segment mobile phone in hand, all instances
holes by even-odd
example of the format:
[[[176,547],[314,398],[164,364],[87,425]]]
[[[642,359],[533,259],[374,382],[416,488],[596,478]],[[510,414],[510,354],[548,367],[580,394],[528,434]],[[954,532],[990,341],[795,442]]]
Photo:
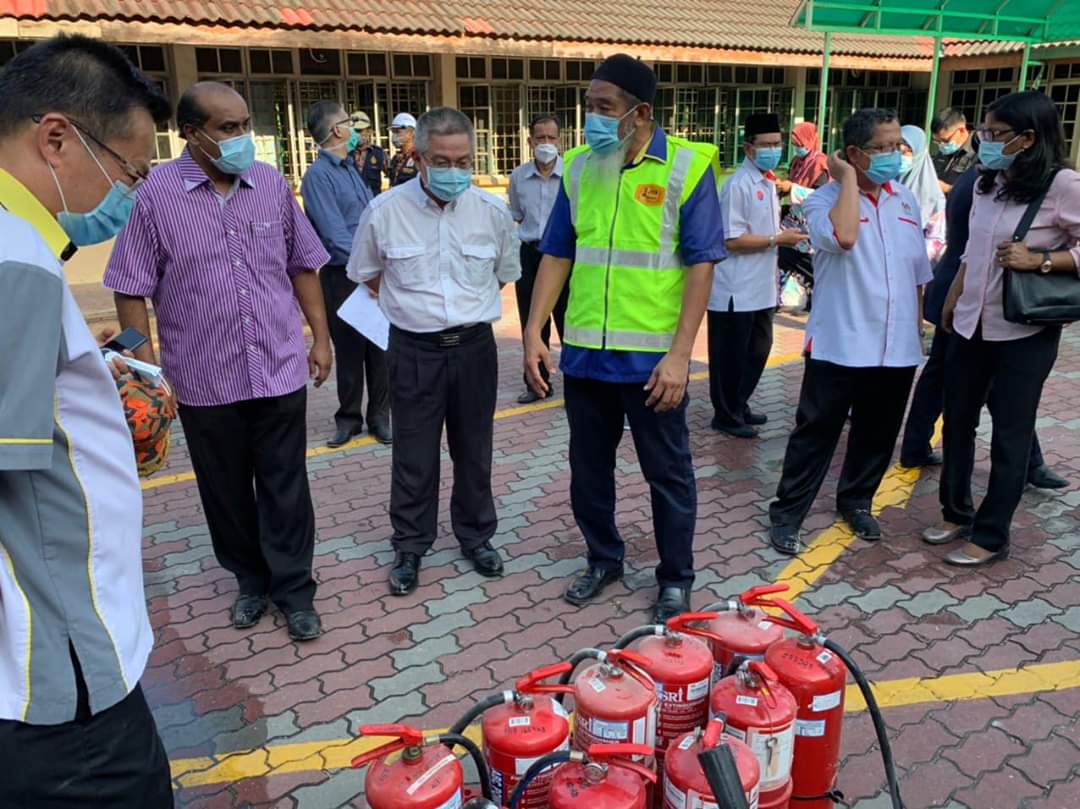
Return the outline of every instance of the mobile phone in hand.
[[[133,353],[140,347],[148,342],[148,337],[135,328],[127,328],[104,345],[103,348],[109,350],[122,354],[126,351]]]

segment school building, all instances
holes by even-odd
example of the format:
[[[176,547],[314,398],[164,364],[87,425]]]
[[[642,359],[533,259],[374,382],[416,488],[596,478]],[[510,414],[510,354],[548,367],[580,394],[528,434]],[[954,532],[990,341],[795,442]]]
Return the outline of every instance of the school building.
[[[583,95],[596,64],[609,54],[624,51],[654,64],[660,84],[654,116],[669,133],[716,143],[727,166],[739,161],[738,125],[751,111],[778,111],[786,127],[818,116],[824,36],[789,25],[800,0],[666,0],[553,0],[545,4],[524,4],[501,0],[462,0],[446,4],[413,0],[81,0],[0,0],[0,66],[38,39],[73,30],[120,45],[174,100],[192,83],[205,78],[228,82],[244,95],[251,109],[259,158],[275,165],[296,184],[316,153],[303,128],[307,109],[319,99],[339,99],[348,111],[363,110],[371,116],[380,144],[389,146],[387,124],[397,112],[418,113],[443,103],[461,108],[475,123],[478,138],[477,173],[488,183],[504,182],[514,167],[527,158],[527,122],[536,114],[554,112],[564,122],[564,147],[579,144],[583,122]],[[855,109],[871,105],[895,108],[905,123],[925,123],[934,39],[836,34],[832,40],[826,120],[830,143],[835,143],[842,120]],[[1018,43],[945,41],[936,107],[953,104],[977,120],[990,101],[1017,88],[1022,50]],[[1075,135],[1080,103],[1080,42],[1032,48],[1028,84],[1047,91],[1061,110],[1074,160],[1080,145]],[[184,146],[173,126],[159,131],[158,160],[173,159]]]

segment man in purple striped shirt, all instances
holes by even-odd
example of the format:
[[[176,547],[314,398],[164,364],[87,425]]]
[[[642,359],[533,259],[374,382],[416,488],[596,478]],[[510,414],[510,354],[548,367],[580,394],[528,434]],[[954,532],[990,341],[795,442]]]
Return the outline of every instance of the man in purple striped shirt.
[[[104,284],[114,290],[120,324],[150,334],[146,298],[153,300],[165,373],[172,382],[215,552],[220,563],[237,577],[240,591],[230,614],[237,629],[256,625],[271,599],[286,616],[290,637],[306,641],[321,635],[321,622],[312,604],[316,586],[312,573],[315,521],[306,470],[306,384],[309,374],[321,386],[331,368],[331,350],[324,302],[316,273],[330,258],[278,170],[255,161],[248,108],[243,98],[227,85],[206,82],[192,86],[177,106],[177,125],[188,145],[179,158],[154,170],[139,194],[133,215],[115,245]],[[303,311],[314,335],[314,347],[307,354],[299,309]],[[151,344],[136,352],[139,359],[155,361]]]

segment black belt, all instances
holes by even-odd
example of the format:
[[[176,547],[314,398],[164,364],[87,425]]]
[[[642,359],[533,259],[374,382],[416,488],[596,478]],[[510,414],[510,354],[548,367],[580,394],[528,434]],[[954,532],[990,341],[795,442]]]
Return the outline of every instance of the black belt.
[[[536,240],[534,241],[527,241],[523,242],[524,245],[535,249],[539,249],[540,240]]]
[[[441,348],[454,347],[466,343],[491,332],[491,325],[487,322],[450,328],[439,332],[415,332],[404,330],[392,325],[390,329],[391,333],[416,341],[433,344]]]

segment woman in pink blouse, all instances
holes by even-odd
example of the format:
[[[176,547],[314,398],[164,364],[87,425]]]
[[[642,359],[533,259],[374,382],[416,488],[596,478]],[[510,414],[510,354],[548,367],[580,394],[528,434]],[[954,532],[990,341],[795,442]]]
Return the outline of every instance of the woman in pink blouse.
[[[1032,91],[1007,95],[990,105],[980,135],[979,157],[982,165],[970,217],[970,235],[963,264],[945,302],[942,325],[954,332],[947,354],[944,418],[944,467],[939,490],[945,525],[927,529],[923,538],[935,545],[965,537],[969,542],[945,558],[952,565],[975,567],[1007,557],[1011,520],[1022,496],[1039,400],[1044,383],[1056,361],[1061,328],[1021,325],[1004,320],[1003,271],[1078,273],[1080,257],[1080,174],[1066,166],[1064,139],[1060,119],[1053,103],[1043,93]],[[973,506],[971,482],[979,413],[986,403],[993,419],[990,478],[987,493],[977,511]],[[1049,185],[1049,192],[1024,240],[1014,243],[1011,238],[1025,210]]]

